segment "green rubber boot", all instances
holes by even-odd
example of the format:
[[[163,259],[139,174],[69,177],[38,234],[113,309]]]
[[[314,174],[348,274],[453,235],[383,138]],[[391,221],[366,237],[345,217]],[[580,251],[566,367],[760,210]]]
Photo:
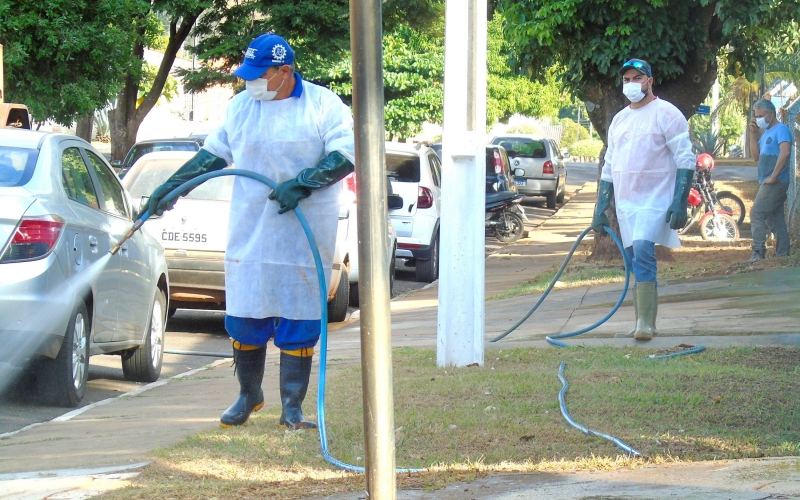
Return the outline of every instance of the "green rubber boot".
[[[279,424],[293,430],[298,429],[316,429],[318,425],[305,419],[303,415],[301,406],[304,400],[308,388],[311,369],[313,349],[308,348],[306,353],[304,349],[299,349],[289,354],[285,351],[281,351],[280,362],[280,392],[282,404],[282,412]],[[302,353],[308,355],[294,355]]]
[[[245,425],[252,412],[258,412],[264,405],[264,397],[261,385],[264,373],[266,353],[266,346],[259,347],[240,344],[235,341],[234,346],[234,355],[236,366],[236,373],[240,386],[240,392],[238,398],[222,415],[220,419],[221,427],[226,428]]]
[[[648,340],[657,335],[655,323],[657,318],[658,300],[656,282],[645,282],[636,284],[636,299],[637,303],[638,317],[634,334],[634,339],[639,340]]]

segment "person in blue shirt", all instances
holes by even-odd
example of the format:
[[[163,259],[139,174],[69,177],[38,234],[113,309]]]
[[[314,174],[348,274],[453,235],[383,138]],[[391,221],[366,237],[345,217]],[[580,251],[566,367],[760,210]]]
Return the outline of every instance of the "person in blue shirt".
[[[748,125],[753,159],[758,162],[758,174],[759,188],[751,212],[752,243],[753,254],[748,262],[753,262],[765,259],[766,241],[769,231],[776,235],[776,257],[787,256],[790,250],[790,240],[784,214],[784,204],[786,200],[789,183],[789,169],[787,165],[792,143],[792,135],[790,129],[784,124],[778,121],[774,104],[766,99],[760,99],[753,105],[754,117]]]

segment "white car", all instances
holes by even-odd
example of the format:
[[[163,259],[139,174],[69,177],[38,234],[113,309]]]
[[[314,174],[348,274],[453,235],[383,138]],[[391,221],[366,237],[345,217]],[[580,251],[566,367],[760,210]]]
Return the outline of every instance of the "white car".
[[[84,395],[88,378],[89,356],[97,354],[121,355],[124,378],[135,381],[152,382],[159,378],[162,366],[169,283],[163,249],[155,239],[139,232],[124,243],[118,253],[111,255],[109,251],[132,226],[136,211],[113,170],[100,153],[87,142],[69,135],[2,128],[0,132],[0,343],[0,390],[28,365],[35,368],[40,391],[50,402],[65,406],[77,406]]]
[[[227,242],[229,213],[234,181],[233,175],[209,180],[192,190],[187,196],[178,199],[173,209],[164,213],[163,217],[151,217],[142,227],[164,246],[170,278],[171,294],[170,315],[178,308],[203,309],[225,309],[224,255]],[[136,161],[122,181],[136,201],[147,197],[196,153],[193,152],[166,151],[144,155]],[[346,242],[349,210],[340,207],[339,227],[334,257],[332,277],[328,292],[328,313],[330,322],[344,321],[347,313],[349,282],[346,263],[349,259]]]
[[[441,163],[435,151],[429,147],[423,145],[415,146],[408,144],[387,142],[385,146],[386,152],[386,169],[394,193],[402,197],[404,203],[401,207],[389,210],[389,216],[397,233],[397,257],[405,259],[407,265],[415,266],[415,279],[424,282],[432,282],[438,279],[439,265],[439,234],[441,183]]]
[[[341,199],[341,206],[348,208],[349,212],[347,233],[346,237],[349,261],[348,261],[350,289],[349,294],[349,302],[352,307],[359,307],[359,285],[358,244],[356,191],[356,181],[355,172],[344,178]],[[389,272],[390,296],[394,285],[396,252],[397,248],[397,234],[391,221],[388,220],[387,240]],[[391,184],[387,182],[388,195],[390,207],[401,202],[397,196],[392,195]]]

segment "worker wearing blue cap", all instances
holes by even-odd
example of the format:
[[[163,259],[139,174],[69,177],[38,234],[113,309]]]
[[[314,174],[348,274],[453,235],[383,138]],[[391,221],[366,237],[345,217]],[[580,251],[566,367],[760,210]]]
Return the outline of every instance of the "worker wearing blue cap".
[[[656,319],[658,307],[656,245],[676,248],[681,246],[677,231],[686,224],[688,196],[693,178],[696,160],[692,150],[687,121],[679,109],[672,104],[655,96],[653,92],[653,72],[649,63],[640,59],[629,59],[619,70],[623,85],[622,92],[631,103],[614,116],[607,134],[607,145],[592,226],[599,233],[609,222],[605,212],[614,196],[622,242],[631,261],[635,280],[634,299],[636,322],[634,329],[627,333],[619,332],[616,337],[633,337],[637,340],[648,340],[657,334]]]
[[[271,338],[280,351],[280,390],[283,407],[280,423],[291,429],[317,427],[304,418],[301,408],[308,387],[313,353],[320,336],[321,314],[316,270],[304,231],[296,217],[281,215],[300,205],[311,227],[325,267],[325,279],[330,283],[338,219],[340,180],[353,171],[354,153],[353,121],[348,107],[330,90],[304,81],[294,68],[295,54],[286,40],[275,34],[264,34],[253,40],[245,52],[243,63],[232,73],[245,81],[246,91],[235,96],[228,107],[224,124],[208,137],[199,153],[153,193],[150,199],[151,214],[171,209],[173,203],[162,201],[163,196],[182,183],[201,174],[234,164],[239,168],[259,173],[279,183],[275,190],[246,178],[237,177],[234,184],[225,259],[226,311],[225,327],[232,339],[240,392],[238,398],[221,416],[221,426],[226,427],[244,425],[251,414],[265,405],[261,384],[263,378],[267,343]]]

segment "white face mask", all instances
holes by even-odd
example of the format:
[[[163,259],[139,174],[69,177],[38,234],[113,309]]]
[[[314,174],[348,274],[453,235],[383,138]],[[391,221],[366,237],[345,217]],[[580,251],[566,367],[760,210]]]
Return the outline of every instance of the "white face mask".
[[[254,80],[246,81],[246,89],[251,97],[256,100],[263,101],[270,101],[274,99],[283,84],[283,80],[277,90],[272,91],[268,90],[268,85],[272,78],[281,73],[279,72],[268,79],[259,78]]]
[[[642,91],[642,84],[634,82],[630,82],[623,85],[623,93],[631,102],[635,103],[641,101],[645,97],[646,93]]]
[[[756,117],[756,122],[758,127],[762,129],[766,129],[768,127],[769,123],[765,118],[766,117]]]

